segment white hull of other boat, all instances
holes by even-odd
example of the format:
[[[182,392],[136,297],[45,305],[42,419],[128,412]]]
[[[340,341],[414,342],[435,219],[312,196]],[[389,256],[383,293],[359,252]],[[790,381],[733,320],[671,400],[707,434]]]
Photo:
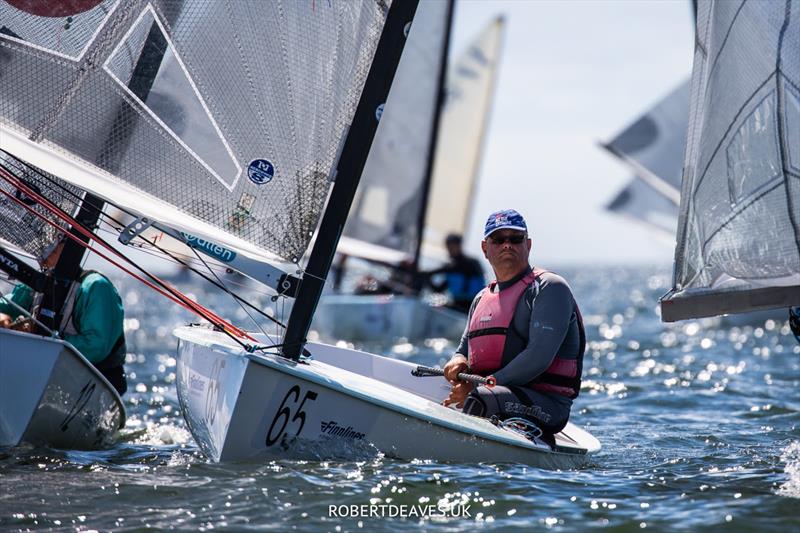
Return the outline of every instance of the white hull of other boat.
[[[402,339],[413,342],[434,338],[442,338],[457,342],[464,330],[466,322],[466,315],[444,307],[438,307],[416,297],[389,295],[325,295],[319,303],[311,328],[323,341],[334,341],[345,339],[351,342],[384,342]]]
[[[590,433],[570,424],[556,437],[555,448],[538,439],[531,440],[517,432],[496,426],[488,420],[468,415],[440,404],[450,388],[441,377],[416,378],[409,373],[417,365],[349,349],[314,343],[306,345],[312,359],[298,363],[272,355],[249,354],[222,333],[201,327],[183,327],[174,331],[179,340],[177,389],[184,416],[195,439],[205,454],[214,461],[230,461],[254,459],[325,459],[380,452],[388,456],[405,460],[424,459],[451,462],[513,462],[551,469],[579,468],[601,445]]]
[[[125,425],[125,411],[119,395],[102,375],[68,343],[61,340],[8,330],[0,330],[0,447],[12,447],[24,443],[66,449],[96,449],[110,445],[117,431]]]

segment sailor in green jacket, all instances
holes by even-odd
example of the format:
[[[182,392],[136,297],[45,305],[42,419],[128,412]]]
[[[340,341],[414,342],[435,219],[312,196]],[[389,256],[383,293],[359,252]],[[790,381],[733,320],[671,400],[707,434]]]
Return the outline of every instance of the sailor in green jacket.
[[[123,327],[124,312],[120,296],[111,282],[102,274],[92,271],[84,271],[79,279],[80,283],[73,292],[74,298],[68,297],[65,307],[61,330],[63,339],[71,344],[99,370],[121,395],[128,389],[123,366],[126,351]],[[12,327],[13,318],[21,315],[17,306],[29,311],[33,308],[35,294],[33,290],[23,284],[17,284],[9,295],[0,298],[0,327]],[[40,263],[44,269],[52,268],[56,264],[63,248],[63,241]]]

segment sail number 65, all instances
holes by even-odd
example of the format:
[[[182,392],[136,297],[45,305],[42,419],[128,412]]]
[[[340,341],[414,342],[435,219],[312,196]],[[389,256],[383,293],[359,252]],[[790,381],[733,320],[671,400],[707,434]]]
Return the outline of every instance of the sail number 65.
[[[300,401],[301,388],[295,384],[287,393],[282,401],[269,429],[266,438],[266,446],[271,446],[280,440],[284,435],[286,428],[290,421],[293,422],[299,420],[300,424],[293,438],[295,438],[300,435],[306,420],[306,415],[302,408],[306,400],[315,401],[318,393],[308,390]],[[292,416],[293,409],[296,413]],[[288,401],[292,397],[291,403]]]

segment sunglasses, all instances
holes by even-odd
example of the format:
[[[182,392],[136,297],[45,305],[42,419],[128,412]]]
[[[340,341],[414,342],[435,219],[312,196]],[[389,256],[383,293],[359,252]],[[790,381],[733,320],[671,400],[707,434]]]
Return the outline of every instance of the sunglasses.
[[[508,242],[508,243],[517,245],[522,243],[526,240],[527,236],[523,234],[514,234],[516,235],[499,236],[491,235],[486,239],[495,245],[502,245]]]

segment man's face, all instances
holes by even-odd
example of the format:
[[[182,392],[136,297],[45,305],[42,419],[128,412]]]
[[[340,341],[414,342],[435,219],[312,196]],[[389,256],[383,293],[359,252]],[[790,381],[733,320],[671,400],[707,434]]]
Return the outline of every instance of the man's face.
[[[455,258],[460,256],[462,252],[461,244],[455,241],[451,241],[446,243],[446,247],[450,258]]]
[[[484,254],[496,272],[519,272],[528,265],[528,258],[532,243],[525,232],[510,230],[499,230],[491,234],[481,243]]]

